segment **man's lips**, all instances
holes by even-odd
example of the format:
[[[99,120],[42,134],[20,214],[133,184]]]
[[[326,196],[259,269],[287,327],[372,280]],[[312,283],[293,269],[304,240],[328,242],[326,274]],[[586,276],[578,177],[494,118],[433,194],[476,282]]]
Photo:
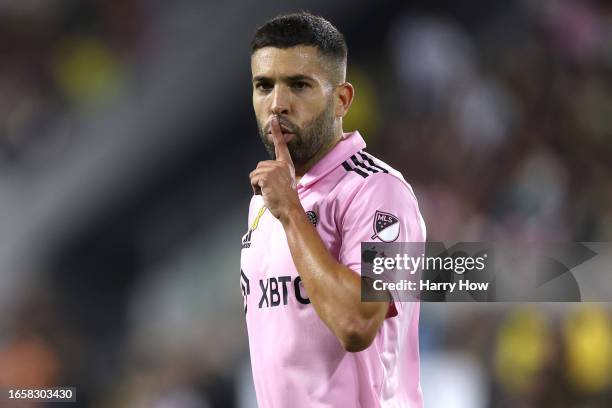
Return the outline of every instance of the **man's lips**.
[[[281,124],[280,127],[283,137],[285,140],[285,142],[289,142],[295,135],[295,133],[290,129],[284,125]],[[271,127],[267,134],[271,137],[272,133]]]
[[[285,134],[285,133],[289,134],[293,134],[294,132],[289,128],[283,125],[281,125],[280,128],[282,133]],[[272,133],[271,126],[269,126],[269,129],[268,134],[270,134]]]
[[[284,139],[285,143],[287,143],[291,140],[292,140],[295,135],[295,134],[291,132],[287,132],[284,130],[282,130],[282,135]],[[272,132],[269,132],[268,134],[270,138],[271,140],[272,138]]]

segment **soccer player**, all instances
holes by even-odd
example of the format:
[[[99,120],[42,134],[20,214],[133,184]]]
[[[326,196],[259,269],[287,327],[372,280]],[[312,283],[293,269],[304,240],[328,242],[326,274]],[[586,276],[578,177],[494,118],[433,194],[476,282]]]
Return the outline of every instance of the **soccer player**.
[[[425,241],[425,227],[413,192],[400,173],[364,151],[365,143],[358,131],[343,134],[342,121],[353,101],[354,87],[345,80],[347,48],[343,35],[326,19],[306,13],[277,16],[258,29],[251,43],[251,61],[254,109],[261,138],[271,158],[258,164],[249,176],[254,195],[250,204],[248,230],[242,239],[241,280],[255,388],[259,406],[268,408],[333,407],[422,407],[422,399],[419,381],[418,327],[419,303],[361,302],[361,242]]]

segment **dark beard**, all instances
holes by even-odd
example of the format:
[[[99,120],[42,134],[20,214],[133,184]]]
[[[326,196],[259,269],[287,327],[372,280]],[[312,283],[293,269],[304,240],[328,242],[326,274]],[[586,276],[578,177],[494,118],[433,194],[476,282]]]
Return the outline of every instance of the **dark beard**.
[[[322,148],[330,143],[334,136],[333,127],[334,129],[333,100],[331,97],[326,106],[322,112],[309,123],[302,128],[299,128],[281,117],[281,123],[286,125],[290,130],[294,132],[294,136],[287,145],[293,162],[298,165],[305,164],[317,154]],[[271,138],[268,138],[268,127],[259,125],[259,131],[260,137],[268,153],[272,160],[276,159],[274,143]]]

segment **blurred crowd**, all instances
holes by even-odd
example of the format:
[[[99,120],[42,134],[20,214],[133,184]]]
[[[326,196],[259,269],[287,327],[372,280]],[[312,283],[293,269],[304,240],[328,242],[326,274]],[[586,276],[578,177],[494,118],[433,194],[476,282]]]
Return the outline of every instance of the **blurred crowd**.
[[[607,241],[612,238],[612,5],[608,2],[545,1],[541,2],[522,2],[522,7],[510,7],[494,16],[474,33],[451,19],[408,15],[398,19],[388,35],[391,50],[390,61],[362,78],[373,83],[378,99],[368,103],[380,105],[378,123],[372,138],[372,149],[388,161],[399,165],[417,190],[431,240]]]
[[[456,17],[449,2],[438,2],[434,12],[392,1],[365,9],[353,20],[338,18],[338,27],[346,33],[349,47],[349,80],[356,86],[356,100],[345,122],[345,130],[357,129],[365,136],[370,152],[400,170],[415,189],[431,241],[612,241],[612,1],[515,1],[473,18]],[[137,251],[133,265],[107,275],[100,265],[101,279],[90,284],[68,284],[82,272],[43,271],[18,304],[0,312],[0,388],[11,386],[77,386],[78,407],[254,407],[238,278],[239,239],[246,219],[247,191],[240,211],[226,207],[227,224],[201,229],[166,259],[152,262]],[[71,123],[122,97],[121,92],[139,80],[136,74],[154,51],[152,11],[173,6],[137,0],[27,0],[0,2],[0,174],[60,158],[80,136],[71,131]],[[421,319],[422,382],[427,407],[605,407],[612,401],[612,307],[608,304],[423,304]],[[165,204],[165,232],[181,229],[181,203]],[[124,286],[103,283],[130,271],[134,276]],[[144,226],[126,242],[153,240]],[[216,153],[203,149],[201,160],[207,160]],[[252,115],[242,128],[255,130]],[[392,5],[393,13],[371,11]],[[230,51],[248,53],[246,45]],[[363,21],[372,26],[364,34]],[[104,258],[90,261],[104,266]]]
[[[70,131],[76,115],[95,108],[116,98],[129,80],[131,67],[141,58],[145,50],[146,26],[137,0],[113,1],[26,0],[22,1],[3,1],[0,5],[0,53],[2,60],[0,68],[0,171],[17,162],[36,166],[38,162],[61,158],[57,152],[64,152],[72,138],[79,138]]]

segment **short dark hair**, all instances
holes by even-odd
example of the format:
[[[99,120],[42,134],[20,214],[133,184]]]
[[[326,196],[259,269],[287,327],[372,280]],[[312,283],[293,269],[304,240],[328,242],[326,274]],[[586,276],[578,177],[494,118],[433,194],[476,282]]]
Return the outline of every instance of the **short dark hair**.
[[[327,57],[334,62],[336,66],[345,68],[348,50],[344,36],[336,27],[322,17],[303,11],[302,12],[276,16],[268,21],[258,28],[251,42],[251,56],[259,49],[269,46],[279,48],[288,48],[300,45],[309,46],[315,46],[321,54]]]

